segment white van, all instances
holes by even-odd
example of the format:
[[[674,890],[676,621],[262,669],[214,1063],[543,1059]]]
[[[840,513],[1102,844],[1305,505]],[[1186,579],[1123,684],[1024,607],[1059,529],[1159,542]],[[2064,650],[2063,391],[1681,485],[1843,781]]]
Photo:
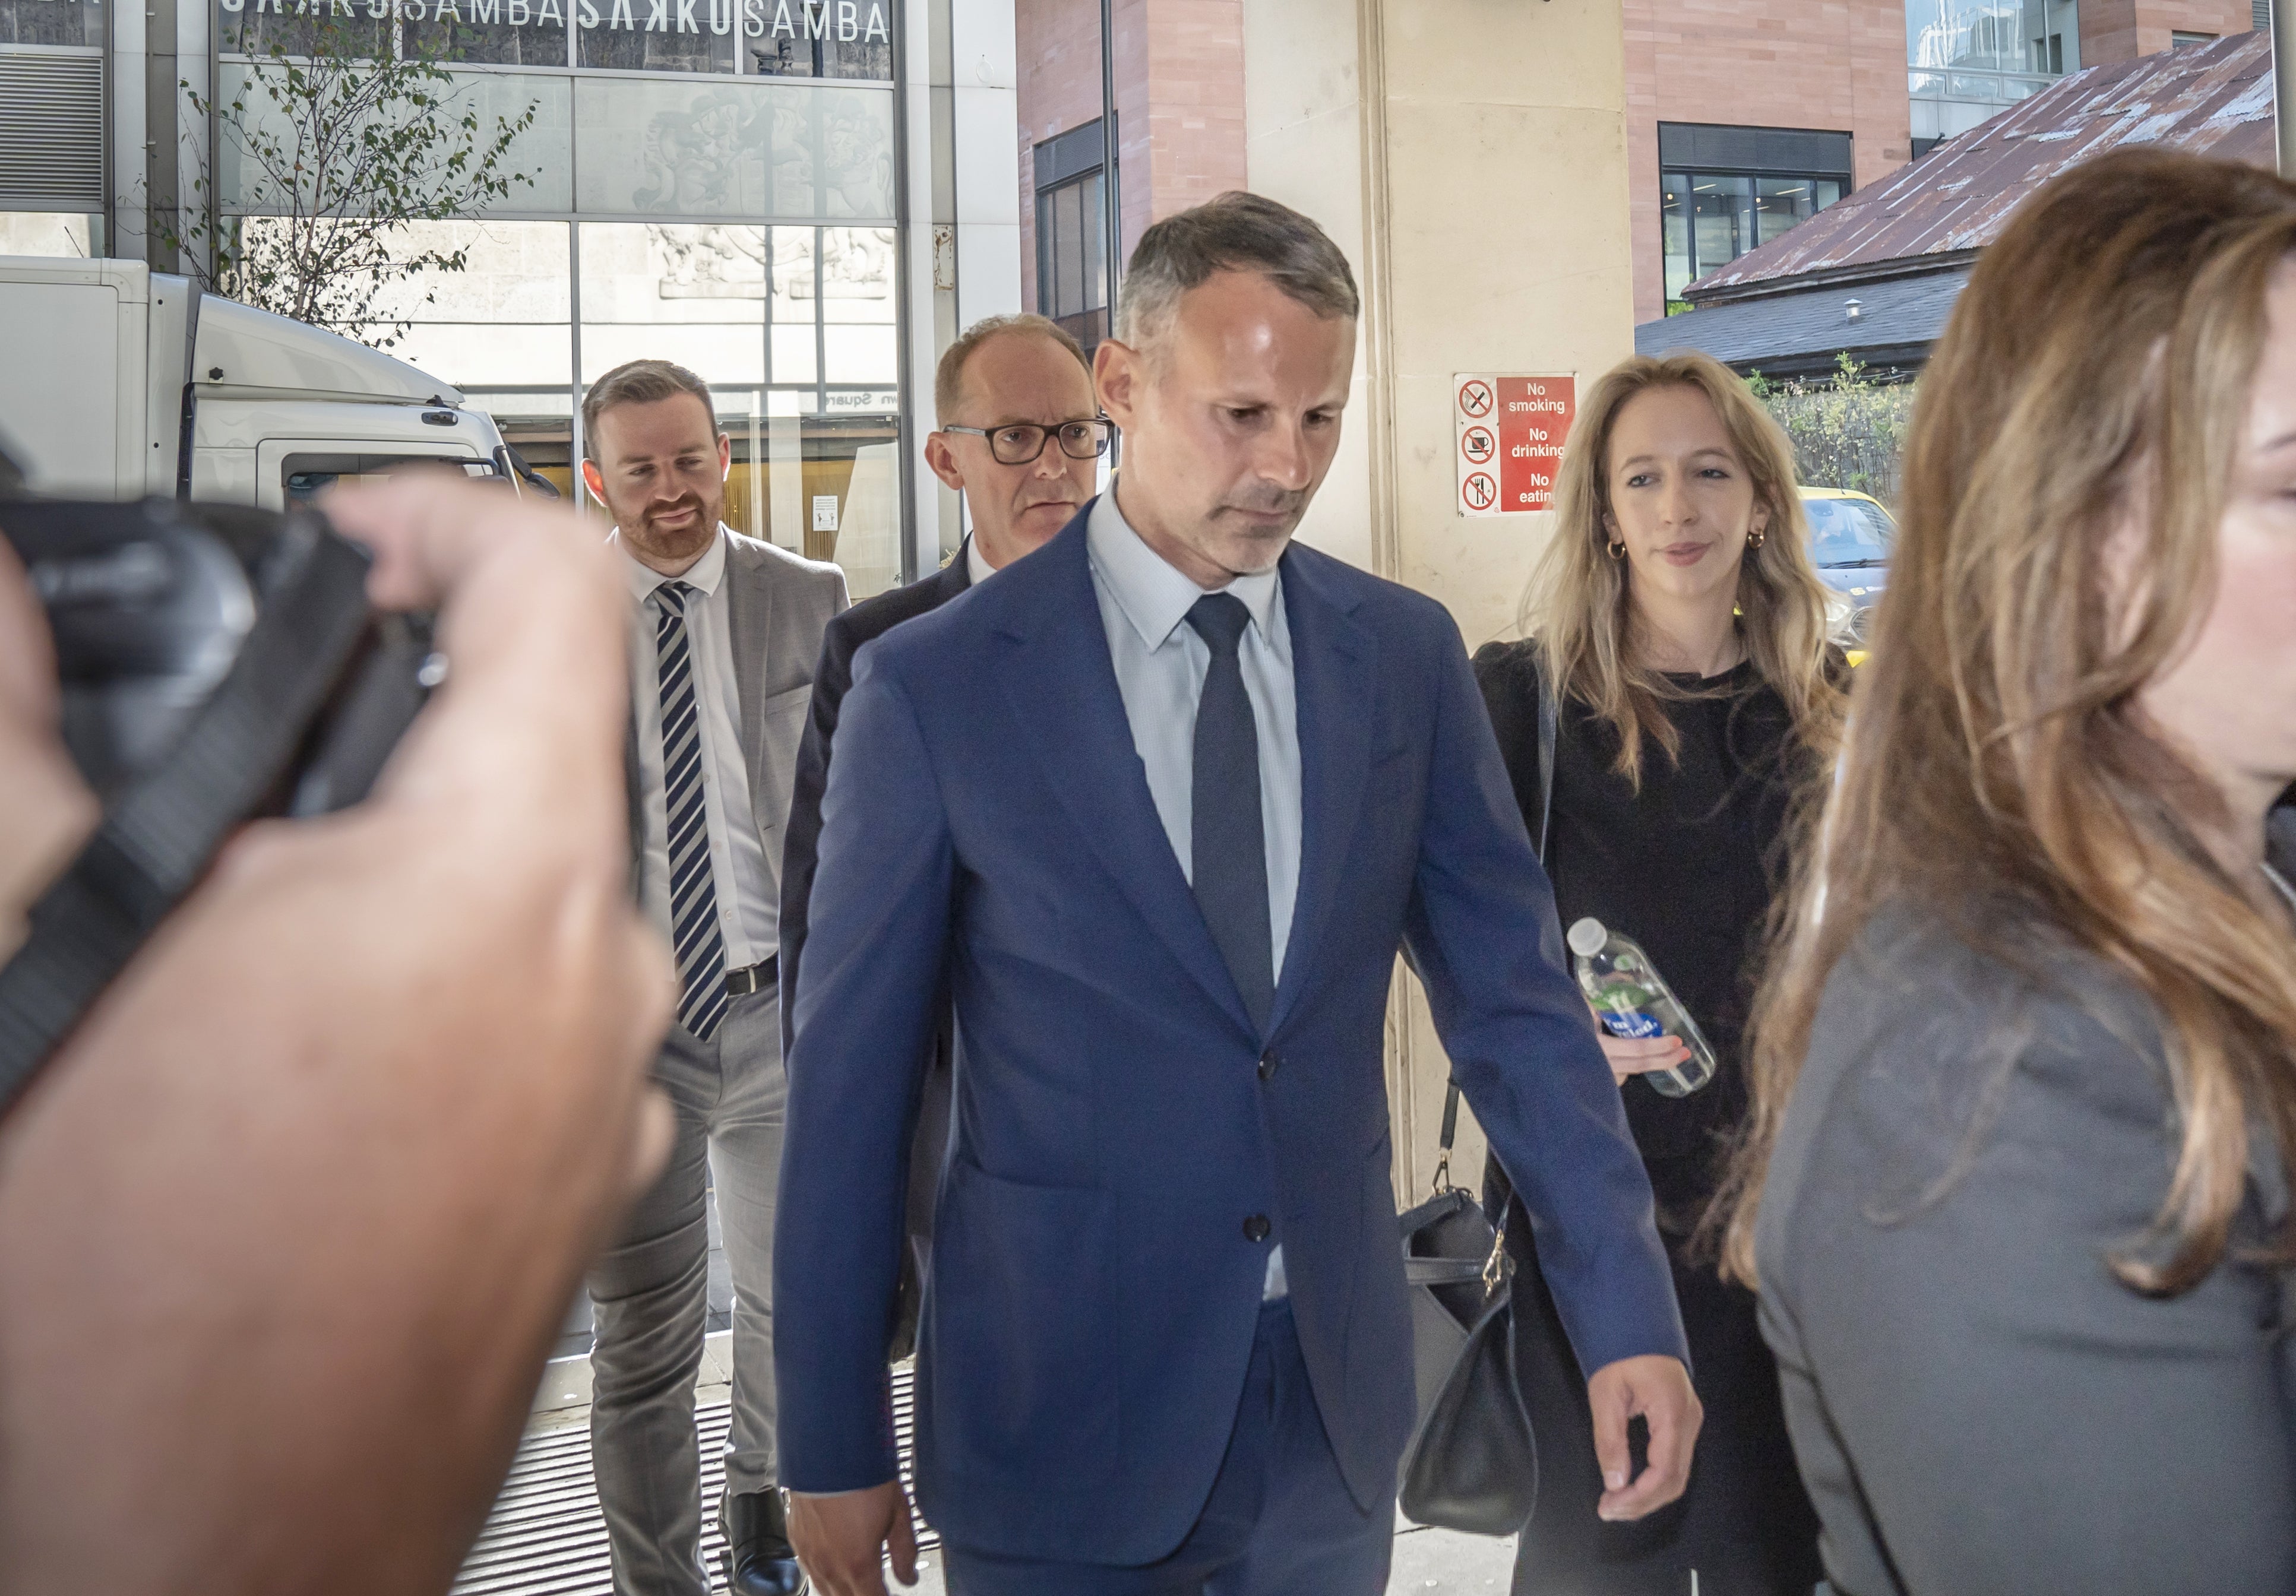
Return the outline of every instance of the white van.
[[[461,392],[406,363],[349,339],[205,293],[184,277],[152,272],[139,261],[0,257],[0,449],[18,463],[31,491],[58,496],[127,499],[156,495],[282,508],[340,479],[381,473],[415,462],[438,462],[520,488],[522,471],[488,414],[465,406]]]

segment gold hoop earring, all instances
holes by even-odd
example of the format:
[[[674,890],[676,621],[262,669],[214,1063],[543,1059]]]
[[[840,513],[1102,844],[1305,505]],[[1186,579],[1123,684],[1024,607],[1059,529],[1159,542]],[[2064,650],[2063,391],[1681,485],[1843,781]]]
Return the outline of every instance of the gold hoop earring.
[[[1756,529],[1750,534],[1747,541],[1750,548],[1759,550],[1763,546],[1766,536],[1765,529]]]
[[[1614,561],[1623,560],[1626,552],[1626,546],[1623,540],[1616,540],[1606,543],[1606,552]]]

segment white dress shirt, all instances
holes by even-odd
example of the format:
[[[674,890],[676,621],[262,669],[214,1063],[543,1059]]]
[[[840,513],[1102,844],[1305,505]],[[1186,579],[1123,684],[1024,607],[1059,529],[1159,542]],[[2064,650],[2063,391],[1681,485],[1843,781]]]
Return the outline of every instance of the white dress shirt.
[[[1099,496],[1086,526],[1089,566],[1124,708],[1158,814],[1184,874],[1193,882],[1193,757],[1196,714],[1210,662],[1210,648],[1186,621],[1188,612],[1207,593],[1144,543],[1124,520],[1112,490]],[[1293,663],[1279,573],[1272,570],[1236,578],[1222,590],[1242,600],[1251,616],[1238,649],[1240,671],[1256,724],[1275,978],[1281,978],[1299,882],[1302,824],[1302,783]],[[1263,1296],[1271,1300],[1287,1293],[1280,1244],[1270,1254]]]
[[[968,537],[964,544],[964,555],[967,564],[969,585],[976,586],[982,583],[998,569],[989,564],[980,552],[977,537]]]
[[[740,700],[734,666],[726,569],[728,530],[722,523],[708,552],[676,579],[697,590],[687,597],[685,616],[696,693],[707,830],[715,896],[728,970],[742,969],[773,957],[778,947],[778,906],[763,842],[757,831],[739,726]],[[642,782],[645,847],[644,908],[666,936],[670,927],[668,845],[656,637],[661,617],[652,597],[667,577],[633,557],[612,535],[634,602],[632,634],[633,700]]]

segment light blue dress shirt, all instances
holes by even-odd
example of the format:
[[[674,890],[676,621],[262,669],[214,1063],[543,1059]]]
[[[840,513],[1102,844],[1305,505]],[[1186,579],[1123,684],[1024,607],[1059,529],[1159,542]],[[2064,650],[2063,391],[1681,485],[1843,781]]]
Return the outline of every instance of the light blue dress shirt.
[[[1186,621],[1188,611],[1207,592],[1152,550],[1124,520],[1113,489],[1098,497],[1086,528],[1090,571],[1129,729],[1158,814],[1184,875],[1193,880],[1193,764],[1195,717],[1210,660],[1210,647]],[[1302,824],[1302,783],[1293,661],[1278,571],[1238,577],[1224,589],[1242,602],[1251,616],[1239,649],[1239,665],[1257,733],[1274,975],[1280,981],[1299,882]],[[1264,1294],[1272,1300],[1288,1293],[1280,1244],[1270,1254]]]

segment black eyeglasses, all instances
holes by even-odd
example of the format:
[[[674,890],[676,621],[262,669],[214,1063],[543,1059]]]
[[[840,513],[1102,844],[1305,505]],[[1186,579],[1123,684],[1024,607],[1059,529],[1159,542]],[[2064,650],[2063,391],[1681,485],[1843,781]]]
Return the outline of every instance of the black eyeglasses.
[[[940,428],[943,432],[981,437],[987,440],[993,458],[1006,466],[1033,463],[1041,456],[1049,437],[1057,434],[1062,452],[1070,458],[1087,461],[1106,454],[1115,424],[1105,417],[1085,421],[1070,421],[1054,428],[1014,422],[989,429],[952,425]]]

